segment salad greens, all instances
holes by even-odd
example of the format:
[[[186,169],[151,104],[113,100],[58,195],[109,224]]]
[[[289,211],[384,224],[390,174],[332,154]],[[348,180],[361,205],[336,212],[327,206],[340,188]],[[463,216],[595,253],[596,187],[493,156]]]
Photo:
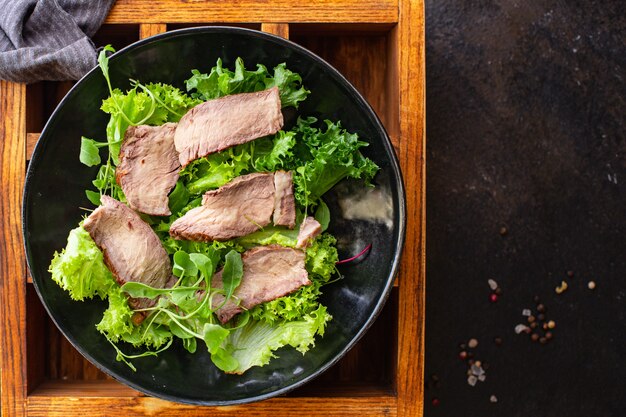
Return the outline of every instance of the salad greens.
[[[312,213],[326,231],[332,214],[321,197],[344,177],[361,178],[369,183],[379,168],[359,151],[368,144],[341,127],[340,123],[327,120],[320,124],[314,117],[300,117],[293,128],[198,159],[181,170],[179,180],[169,196],[169,206],[173,214],[169,217],[141,216],[158,235],[172,262],[176,285],[167,289],[152,288],[139,282],[129,282],[120,287],[104,263],[103,254],[80,224],[70,232],[66,248],[54,255],[49,269],[53,280],[76,300],[83,300],[97,296],[108,301],[108,307],[96,327],[116,349],[117,359],[136,369],[130,360],[157,354],[178,342],[192,354],[198,349],[198,340],[202,341],[218,369],[231,373],[241,373],[254,366],[262,366],[268,363],[277,349],[288,345],[304,353],[314,346],[316,335],[322,335],[331,316],[318,299],[324,286],[338,277],[336,239],[326,232],[318,236],[306,250],[306,267],[311,283],[289,295],[255,306],[222,326],[214,313],[228,300],[236,301],[235,292],[243,276],[241,253],[254,246],[274,244],[295,248],[298,231],[272,225],[244,237],[224,242],[195,242],[172,239],[168,233],[171,223],[201,203],[202,195],[208,190],[215,189],[243,174],[281,170],[292,170],[299,225],[307,213]],[[103,141],[81,137],[80,161],[91,167],[99,167],[91,189],[85,191],[89,200],[97,206],[104,193],[125,203],[125,195],[114,178],[121,144],[127,127],[141,124],[156,125],[177,121],[189,110],[201,102],[231,94],[258,91],[277,86],[283,107],[297,107],[311,93],[303,86],[301,77],[281,63],[271,71],[259,64],[254,71],[247,70],[241,58],[236,59],[234,71],[224,67],[221,59],[207,74],[194,69],[185,84],[187,93],[171,85],[130,80],[131,88],[125,92],[111,86],[107,53],[114,50],[109,46],[101,52],[98,61],[109,89],[109,97],[102,102],[101,110],[110,115]],[[153,306],[141,310],[146,317],[137,325],[139,311],[132,310],[127,303],[128,296],[154,300]],[[223,289],[211,288],[212,277],[217,269],[222,269]],[[103,148],[107,151],[103,159],[101,154]]]

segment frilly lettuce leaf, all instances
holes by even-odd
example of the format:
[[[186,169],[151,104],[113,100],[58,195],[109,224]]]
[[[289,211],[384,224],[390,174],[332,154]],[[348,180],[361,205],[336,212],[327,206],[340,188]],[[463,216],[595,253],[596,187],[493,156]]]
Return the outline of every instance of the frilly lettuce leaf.
[[[302,160],[300,165],[295,169],[297,173],[294,178],[296,200],[303,206],[314,205],[318,199],[341,180],[347,177],[354,178],[363,178],[367,183],[373,178],[379,168],[373,161],[363,156],[359,149],[368,145],[367,142],[359,141],[357,134],[348,132],[341,128],[340,122],[334,123],[325,119],[326,129],[313,127],[317,120],[313,116],[306,119],[300,118],[295,129],[297,133],[300,147],[296,151]]]
[[[93,298],[96,294],[102,299],[106,298],[111,289],[117,285],[111,273],[104,263],[103,255],[86,230],[80,226],[70,231],[66,248],[59,253],[56,251],[49,267],[53,279],[60,287],[69,292],[72,299],[77,300],[83,300],[87,298]]]
[[[283,323],[275,326],[261,321],[252,321],[240,328],[230,332],[224,350],[219,354],[220,360],[215,364],[226,372],[240,374],[254,366],[265,366],[271,359],[276,357],[274,351],[288,345],[293,347],[303,354],[315,345],[315,335],[318,334],[323,336],[326,324],[331,318],[324,306],[319,305],[317,309],[299,320]],[[235,359],[238,365],[234,368],[224,369],[219,366],[228,358]],[[234,363],[230,360],[229,364]]]
[[[292,106],[297,108],[299,103],[305,99],[310,92],[303,87],[300,75],[287,69],[285,63],[280,64],[274,68],[274,73],[270,74],[265,66],[258,64],[255,71],[246,70],[242,58],[237,58],[235,62],[235,72],[223,67],[222,60],[218,59],[216,65],[207,73],[202,73],[197,70],[192,70],[192,77],[186,81],[186,86],[192,97],[205,101],[233,94],[261,91],[276,86],[279,90],[282,107]]]

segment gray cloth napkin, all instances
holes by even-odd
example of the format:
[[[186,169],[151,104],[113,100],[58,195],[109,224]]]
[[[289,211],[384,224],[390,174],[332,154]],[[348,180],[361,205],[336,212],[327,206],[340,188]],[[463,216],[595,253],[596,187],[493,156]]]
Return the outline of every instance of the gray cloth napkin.
[[[108,14],[114,0],[0,0],[0,79],[18,82],[33,82],[43,80],[77,80],[97,64],[96,50],[90,38],[94,35]]]

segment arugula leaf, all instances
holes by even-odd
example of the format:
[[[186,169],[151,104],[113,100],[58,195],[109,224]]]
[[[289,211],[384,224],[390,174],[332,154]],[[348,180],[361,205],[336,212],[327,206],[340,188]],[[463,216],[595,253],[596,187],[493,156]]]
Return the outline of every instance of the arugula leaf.
[[[189,254],[184,251],[180,250],[175,253],[173,258],[174,262],[173,270],[173,274],[178,277],[189,276],[194,276],[198,274],[198,270],[195,264],[191,259]]]
[[[238,252],[232,250],[226,254],[222,277],[223,287],[225,294],[225,299],[228,300],[239,285],[243,276],[243,264],[241,256]]]
[[[171,213],[176,214],[180,212],[188,203],[190,198],[190,194],[185,186],[182,181],[178,180],[174,189],[171,193],[170,192],[168,205],[170,209]]]
[[[97,142],[91,139],[81,136],[81,143],[80,154],[79,158],[80,162],[89,167],[101,164],[101,160],[98,147]]]
[[[174,292],[178,292],[189,291],[194,292],[201,289],[200,287],[187,287],[165,288],[155,288],[139,282],[126,282],[120,289],[125,292],[130,296],[134,298],[146,298],[153,299],[161,295],[165,294],[169,294]]]
[[[197,342],[195,337],[190,337],[192,338],[184,338],[183,341],[183,347],[189,352],[193,354],[196,351],[197,347]]]
[[[90,190],[85,190],[85,193],[90,202],[96,206],[102,205],[101,204],[101,194]]]
[[[320,198],[314,217],[320,224],[323,232],[327,229],[330,221],[330,211],[328,207],[324,201]]]

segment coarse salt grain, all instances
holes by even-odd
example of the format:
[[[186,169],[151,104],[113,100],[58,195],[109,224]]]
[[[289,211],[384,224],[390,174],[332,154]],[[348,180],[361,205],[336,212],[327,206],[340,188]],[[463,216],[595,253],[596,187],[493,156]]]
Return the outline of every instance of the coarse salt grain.
[[[484,373],[480,375],[479,374],[478,379],[479,381],[484,382],[486,379],[486,375]]]
[[[525,325],[523,324],[519,324],[515,326],[515,333],[518,334],[519,334],[525,331],[525,330],[529,328]]]
[[[478,380],[476,376],[472,375],[470,375],[467,380],[468,384],[471,386],[475,386]]]
[[[482,367],[474,365],[472,365],[471,370],[472,374],[476,376],[480,376],[484,374],[485,373]]]
[[[497,397],[495,395],[491,395],[490,398],[490,402],[493,403],[497,403],[498,401]]]
[[[532,316],[531,315],[531,310],[529,309],[525,309],[522,311],[522,315],[526,317]]]
[[[498,285],[496,281],[492,279],[490,279],[488,280],[488,284],[490,288],[490,289],[495,291],[498,287]]]

